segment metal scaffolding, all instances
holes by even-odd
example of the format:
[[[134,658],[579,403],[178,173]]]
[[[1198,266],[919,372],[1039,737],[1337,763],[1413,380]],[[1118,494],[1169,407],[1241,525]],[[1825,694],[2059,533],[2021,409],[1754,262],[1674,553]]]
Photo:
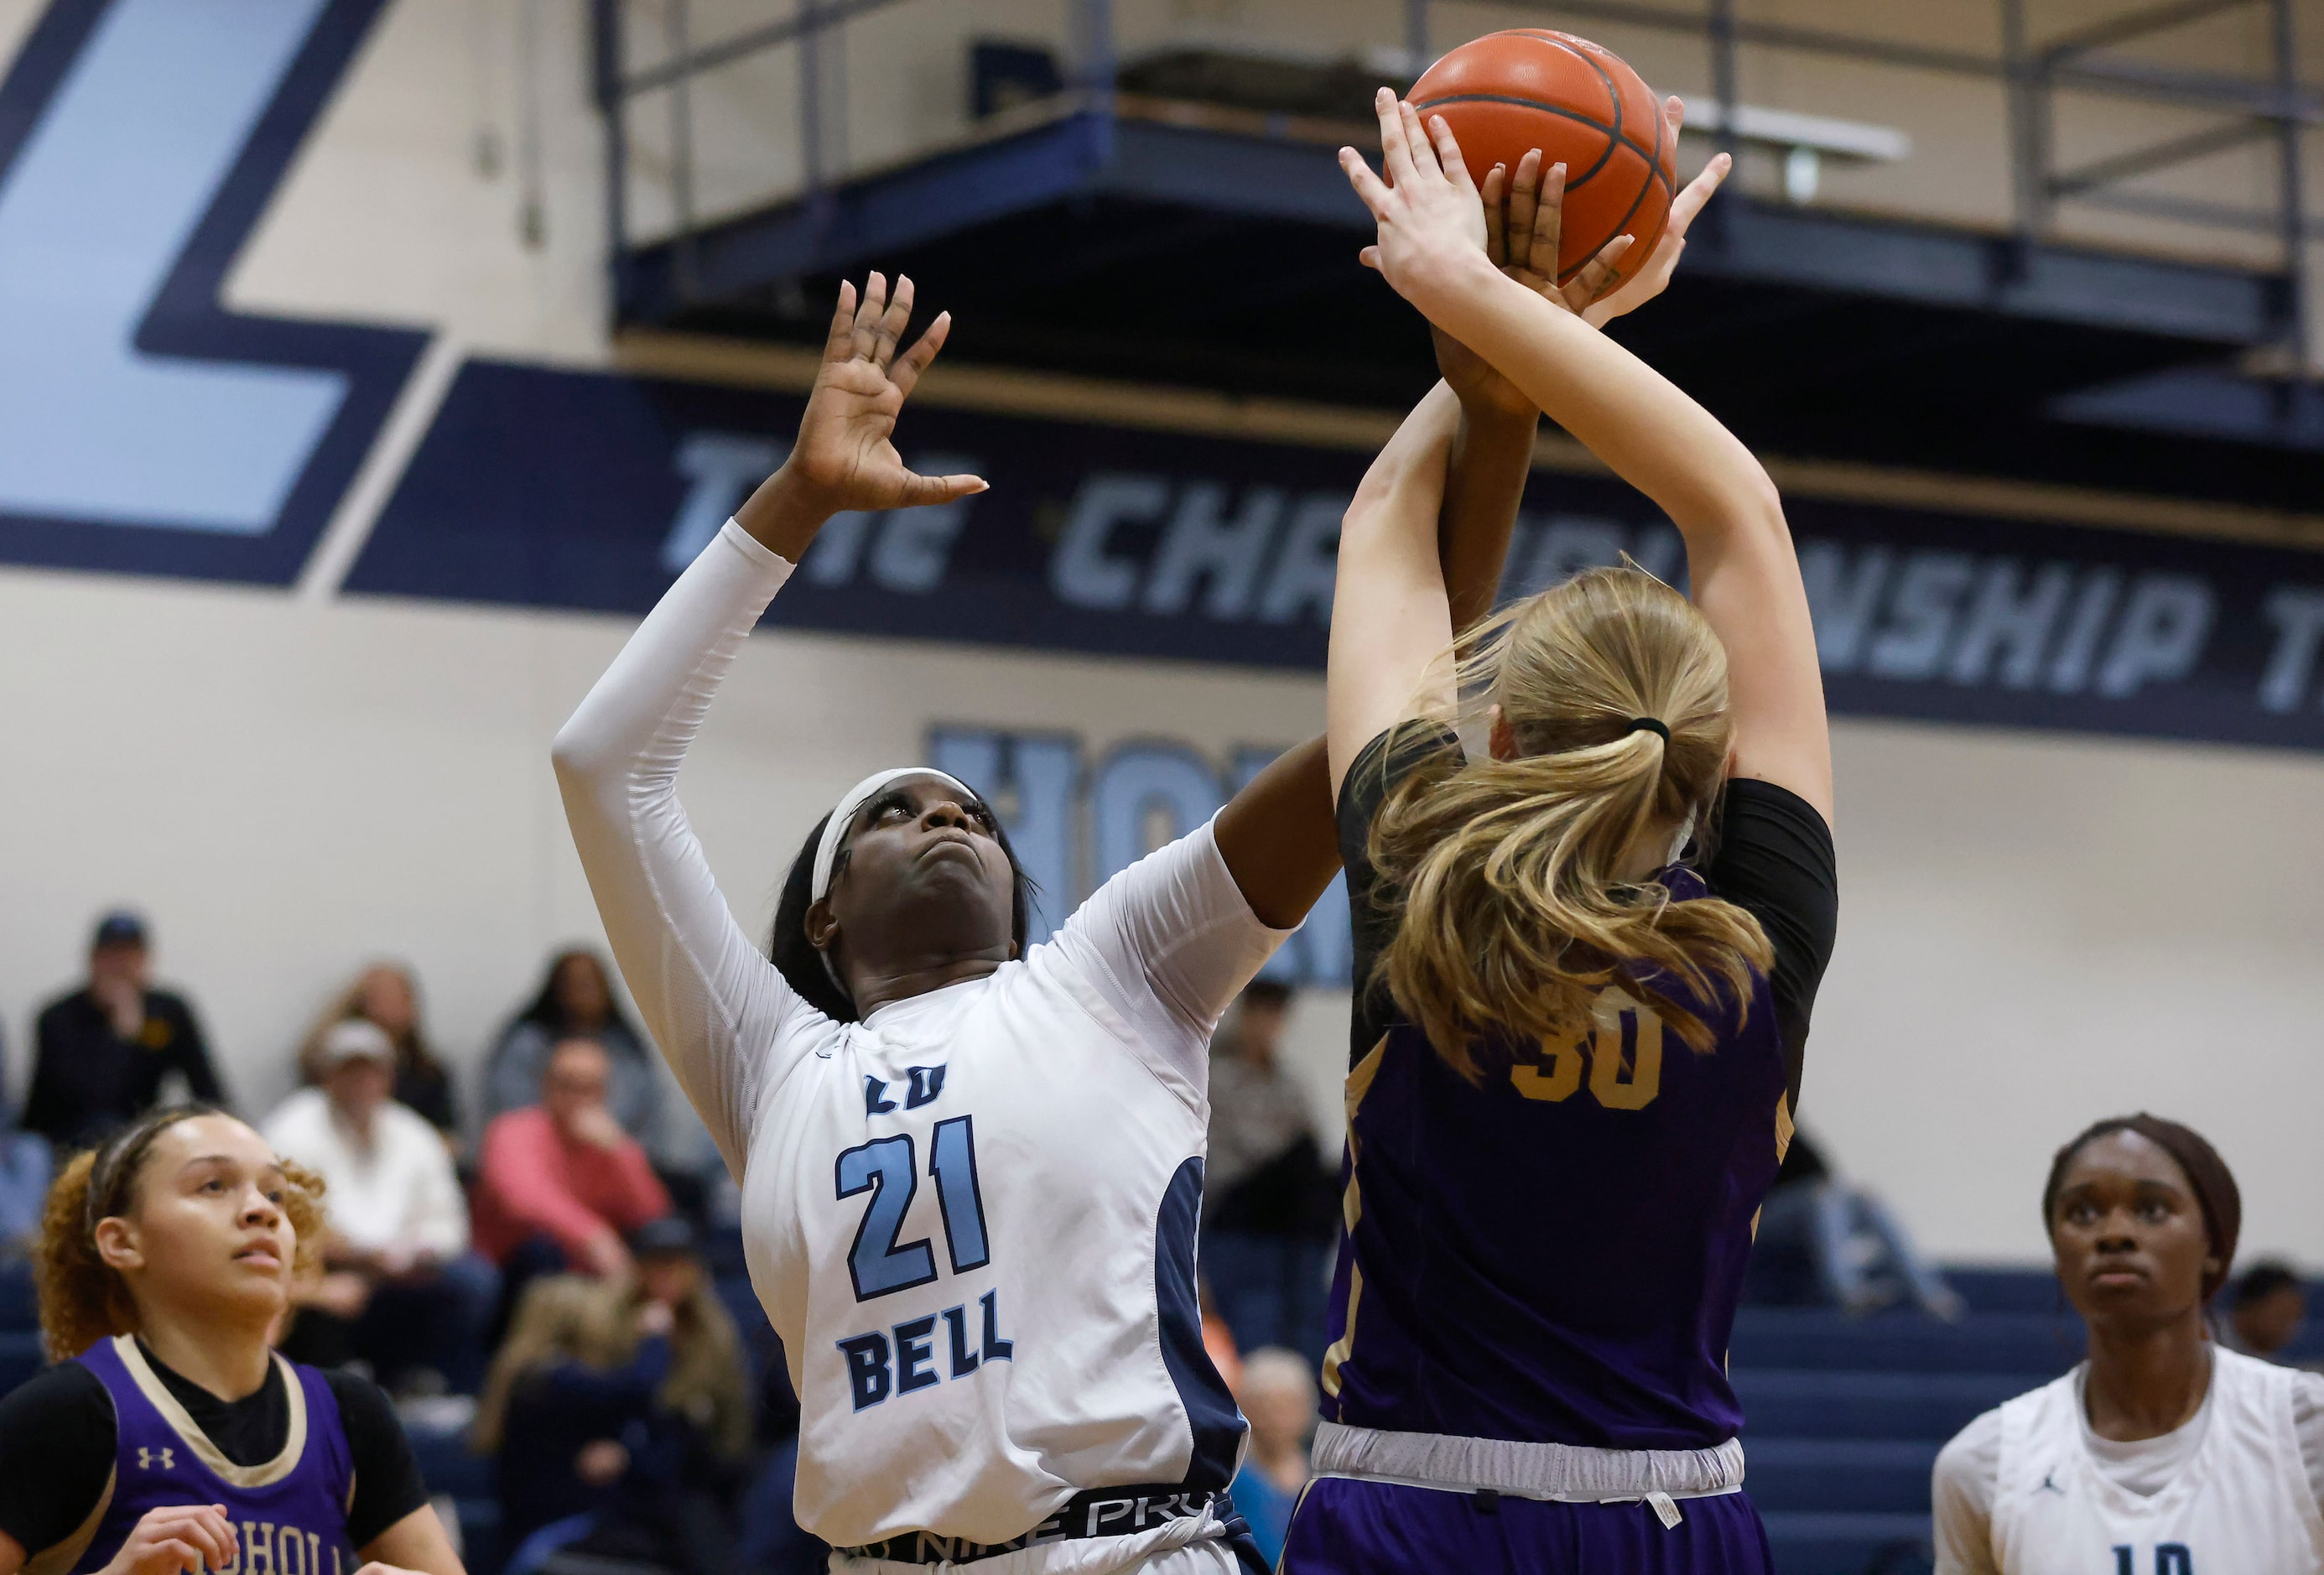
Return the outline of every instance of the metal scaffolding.
[[[2044,39],[2030,31],[2026,0],[1997,0],[2003,51],[1994,55],[1757,20],[1738,14],[1737,0],[1704,0],[1701,10],[1630,0],[1485,0],[1547,22],[1613,24],[1699,37],[1704,42],[1713,97],[1736,105],[1742,50],[1774,51],[1974,78],[2007,85],[2015,240],[2026,255],[2052,241],[2060,206],[2075,202],[2198,226],[2274,235],[2282,244],[2281,338],[2299,365],[2309,344],[2305,251],[2324,227],[2309,215],[2303,187],[2302,133],[2324,122],[2324,94],[2299,79],[2294,0],[2162,0]],[[668,91],[673,214],[672,281],[681,299],[694,290],[693,242],[702,227],[695,196],[694,109],[689,88],[703,73],[785,45],[798,49],[804,200],[826,205],[840,167],[829,143],[845,82],[826,62],[849,23],[899,0],[793,0],[792,14],[722,39],[698,43],[690,32],[687,0],[659,0],[667,42],[661,62],[632,71],[622,60],[626,0],[594,0],[596,99],[607,119],[608,239],[617,315],[629,299],[628,126],[635,99],[650,92]],[[2060,168],[2052,132],[2060,94],[2094,94],[2215,114],[2217,124]],[[2269,65],[2256,77],[2180,69],[2123,52],[2164,31],[2258,7],[2268,14]],[[2127,182],[2231,149],[2266,142],[2277,149],[2277,202],[2265,209],[2133,190]],[[1070,0],[1074,32],[1069,91],[1106,139],[1115,107],[1111,0]],[[1402,46],[1416,67],[1432,56],[1433,0],[1406,0]],[[1718,134],[1731,149],[1738,137],[1732,115]]]

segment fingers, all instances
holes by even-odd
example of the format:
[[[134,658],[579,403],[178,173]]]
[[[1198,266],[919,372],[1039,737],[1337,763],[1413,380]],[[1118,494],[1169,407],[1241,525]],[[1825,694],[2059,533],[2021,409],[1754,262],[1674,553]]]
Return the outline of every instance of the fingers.
[[[952,320],[948,311],[939,314],[910,348],[890,368],[890,381],[904,396],[908,397],[919,378],[936,356],[948,336]]]
[[[1489,171],[1480,193],[1486,218],[1486,247],[1489,259],[1497,268],[1509,261],[1503,203],[1508,179],[1508,172],[1506,164],[1496,162]]]
[[[825,361],[847,359],[852,354],[853,324],[857,299],[853,281],[842,281],[825,353]]]
[[[1388,186],[1399,186],[1416,176],[1416,158],[1411,144],[1416,138],[1407,133],[1405,118],[1407,110],[1385,86],[1376,94],[1376,108],[1380,128],[1382,153],[1382,177]]]
[[[146,1543],[147,1555],[136,1561],[149,1575],[158,1570],[189,1570],[198,1574],[206,1563],[210,1570],[230,1567],[236,1561],[237,1541],[232,1524],[220,1506],[172,1506],[153,1510],[142,1518],[134,1535]]]
[[[1457,188],[1473,194],[1477,191],[1457,141],[1446,120],[1441,115],[1433,115],[1428,119],[1427,126],[1433,152],[1445,178]]]
[[[1607,288],[1621,259],[1632,246],[1635,237],[1625,234],[1608,243],[1563,289],[1569,304],[1577,311],[1591,302]]]
[[[1390,195],[1388,186],[1351,147],[1342,147],[1340,152],[1340,162],[1357,194],[1376,220],[1384,220],[1388,216]]]
[[[1359,261],[1364,266],[1378,272],[1381,265],[1379,248],[1376,245],[1366,245],[1360,253]]]
[[[1695,179],[1689,183],[1673,202],[1665,234],[1665,241],[1683,240],[1692,223],[1715,193],[1731,169],[1733,160],[1724,152],[1715,155]]]
[[[1665,99],[1663,109],[1670,143],[1674,147],[1683,126],[1685,108],[1683,99],[1676,95],[1671,95]]]
[[[899,275],[890,302],[875,325],[872,357],[874,364],[883,369],[887,367],[908,322],[914,298],[914,286],[908,276]]]
[[[886,309],[888,286],[884,276],[874,271],[868,275],[862,299],[853,321],[851,345],[853,357],[860,359],[871,359],[877,346],[879,320]]]
[[[1406,102],[1398,101],[1397,112],[1412,166],[1420,176],[1442,179],[1444,173],[1431,139],[1432,133],[1422,124],[1418,111]]]
[[[1507,216],[1510,265],[1554,275],[1554,264],[1545,268],[1536,267],[1532,260],[1536,254],[1535,227],[1540,206],[1543,160],[1540,149],[1529,150],[1520,160],[1511,189]],[[1550,254],[1554,259],[1556,237],[1554,228],[1550,239]],[[1563,165],[1554,167],[1562,190]],[[1555,204],[1552,204],[1553,226],[1555,222]]]
[[[953,474],[931,477],[908,472],[904,475],[899,506],[908,508],[950,502],[987,491],[988,484],[974,474]]]
[[[1561,161],[1544,172],[1539,187],[1537,204],[1530,226],[1529,256],[1532,272],[1554,281],[1560,272],[1562,251],[1562,201],[1567,176],[1567,166]]]

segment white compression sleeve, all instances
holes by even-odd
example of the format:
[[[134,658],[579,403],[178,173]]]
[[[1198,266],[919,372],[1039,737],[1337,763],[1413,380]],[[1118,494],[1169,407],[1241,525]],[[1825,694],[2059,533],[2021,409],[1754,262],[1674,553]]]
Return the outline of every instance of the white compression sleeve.
[[[567,818],[612,948],[644,1019],[734,1175],[741,1176],[760,1096],[812,1045],[827,1020],[798,997],[738,926],[722,896],[675,790],[678,770],[734,656],[794,566],[730,521],[659,603],[558,734],[552,752]]]

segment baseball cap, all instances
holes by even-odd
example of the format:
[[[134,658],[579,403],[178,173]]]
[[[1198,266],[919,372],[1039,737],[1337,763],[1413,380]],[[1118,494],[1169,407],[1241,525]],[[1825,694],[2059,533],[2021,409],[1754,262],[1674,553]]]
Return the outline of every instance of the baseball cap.
[[[696,1248],[695,1231],[685,1217],[673,1214],[645,1222],[630,1234],[628,1245],[632,1255],[640,1257],[692,1253]]]
[[[353,1059],[366,1058],[392,1062],[395,1056],[395,1045],[383,1030],[368,1020],[355,1018],[336,1023],[325,1033],[318,1047],[317,1058],[323,1072],[332,1070]]]
[[[99,921],[95,930],[91,944],[93,949],[114,945],[146,945],[148,938],[146,927],[142,916],[131,911],[124,909],[108,912]]]

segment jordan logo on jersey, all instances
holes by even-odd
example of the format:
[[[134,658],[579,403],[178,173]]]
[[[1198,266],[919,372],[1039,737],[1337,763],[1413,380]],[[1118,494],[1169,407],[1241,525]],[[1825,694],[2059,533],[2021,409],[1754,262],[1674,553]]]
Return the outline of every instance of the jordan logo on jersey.
[[[137,1451],[139,1469],[151,1469],[158,1463],[160,1468],[165,1471],[174,1469],[173,1448],[167,1446],[155,1450],[143,1446],[139,1446]]]

